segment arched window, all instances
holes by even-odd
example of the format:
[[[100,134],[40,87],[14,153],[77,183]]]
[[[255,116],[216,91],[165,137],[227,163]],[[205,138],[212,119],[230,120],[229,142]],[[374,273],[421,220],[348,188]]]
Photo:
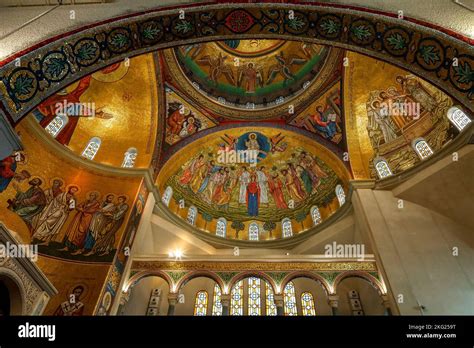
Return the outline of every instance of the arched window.
[[[216,229],[216,234],[217,236],[225,238],[226,236],[226,232],[227,222],[225,218],[220,218],[217,220]]]
[[[310,210],[310,212],[314,226],[315,226],[321,223],[322,221],[321,215],[319,210],[317,206],[313,206]]]
[[[45,128],[46,131],[54,137],[56,137],[59,133],[65,126],[68,123],[69,119],[66,115],[62,114],[60,114],[55,117]]]
[[[345,202],[345,194],[343,189],[341,185],[338,184],[335,189],[335,192],[339,202],[339,205],[342,206]]]
[[[101,145],[101,139],[97,137],[92,137],[89,141],[87,145],[82,153],[82,156],[90,160],[94,160],[93,159],[97,153]]]
[[[303,292],[301,296],[301,300],[302,312],[303,316],[314,316],[316,315],[315,310],[315,308],[313,296],[310,292]]]
[[[471,120],[462,110],[455,106],[452,106],[447,112],[447,116],[450,122],[460,131],[462,131],[471,121]]]
[[[260,295],[261,291],[260,286],[260,279],[255,277],[250,277],[248,281],[248,315],[253,316],[257,316],[261,315],[261,302]]]
[[[196,295],[194,313],[195,316],[206,316],[207,312],[208,297],[208,293],[206,291],[202,290],[203,291],[199,291]]]
[[[122,167],[127,168],[133,168],[135,164],[135,161],[137,157],[137,149],[132,147],[131,149],[130,147],[124,155],[124,159],[122,165]]]
[[[276,316],[277,314],[276,304],[275,304],[273,291],[270,285],[266,282],[265,282],[266,302],[266,315],[269,316]]]
[[[256,241],[260,240],[259,239],[259,227],[257,223],[253,222],[249,225],[249,231],[248,229],[249,235],[249,240]]]
[[[426,159],[434,153],[426,141],[422,138],[419,138],[414,140],[412,144],[415,151],[422,160]]]
[[[162,196],[162,202],[168,207],[171,200],[173,194],[173,190],[172,187],[168,186],[165,190]]]
[[[282,233],[284,238],[290,237],[293,235],[292,226],[291,220],[288,218],[286,218],[282,220]]]
[[[295,289],[294,285],[291,281],[289,282],[288,282],[284,289],[284,314],[287,316],[296,316],[297,314],[296,298],[295,293]]]
[[[212,315],[215,316],[222,316],[222,310],[221,295],[222,295],[220,287],[216,282],[214,288],[213,304]]]
[[[188,223],[192,225],[195,225],[196,221],[197,213],[197,209],[195,206],[191,206],[188,211],[187,218]]]
[[[374,165],[378,175],[380,179],[382,179],[392,175],[392,173],[389,166],[387,162],[384,158],[380,157],[374,159]]]
[[[229,314],[236,316],[242,316],[243,314],[243,280],[242,280],[237,283],[234,286],[231,292],[231,313]]]

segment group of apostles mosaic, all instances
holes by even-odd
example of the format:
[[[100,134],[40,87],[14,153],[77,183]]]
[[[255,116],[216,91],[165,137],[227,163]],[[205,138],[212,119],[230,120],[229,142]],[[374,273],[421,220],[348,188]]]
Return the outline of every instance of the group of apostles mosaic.
[[[0,193],[6,190],[10,183],[16,191],[15,195],[6,199],[8,206],[7,208],[18,215],[28,227],[32,243],[49,247],[56,247],[60,251],[72,255],[81,254],[85,256],[95,255],[102,256],[110,254],[114,248],[116,234],[122,225],[129,207],[127,196],[109,193],[102,195],[97,191],[88,192],[85,200],[79,201],[77,197],[80,187],[75,184],[66,185],[65,181],[60,178],[51,179],[51,186],[45,189],[44,180],[36,176],[32,176],[27,170],[17,171],[17,166],[25,161],[25,155],[21,153],[16,153],[0,161]],[[66,224],[71,213],[73,215],[72,220]],[[23,188],[26,183],[28,188]]]

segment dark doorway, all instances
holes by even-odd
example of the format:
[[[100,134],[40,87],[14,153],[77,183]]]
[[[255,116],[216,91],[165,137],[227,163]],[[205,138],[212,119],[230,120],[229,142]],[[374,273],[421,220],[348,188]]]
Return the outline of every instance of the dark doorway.
[[[9,316],[10,314],[10,296],[9,291],[7,287],[4,282],[0,280],[0,316]]]

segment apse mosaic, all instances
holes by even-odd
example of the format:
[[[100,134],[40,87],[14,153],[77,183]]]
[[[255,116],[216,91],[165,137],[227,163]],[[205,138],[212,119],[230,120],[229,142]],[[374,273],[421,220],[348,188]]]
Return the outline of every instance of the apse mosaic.
[[[38,245],[39,253],[57,258],[89,262],[111,262],[115,254],[117,246],[125,227],[140,179],[123,179],[98,175],[66,165],[45,149],[35,149],[35,141],[25,128],[21,128],[25,151],[15,153],[0,162],[0,219],[19,234],[25,242]],[[116,185],[122,180],[121,186]]]
[[[154,147],[158,125],[157,114],[158,102],[157,91],[155,87],[155,70],[152,55],[144,55],[113,64],[81,79],[40,103],[32,113],[41,126],[58,142],[81,156],[91,138],[96,137],[101,140],[100,148],[93,160],[103,163],[121,167],[126,151],[131,148],[136,149],[135,167],[145,167],[149,165]]]
[[[175,55],[184,73],[190,80],[197,90],[221,104],[249,109],[258,109],[277,105],[287,101],[309,86],[319,74],[329,54],[329,47],[304,42],[277,40],[226,40],[218,42],[201,43],[179,47],[175,49]]]
[[[263,222],[280,222],[285,218],[303,221],[309,216],[311,207],[315,205],[326,206],[335,199],[335,186],[345,181],[347,174],[336,158],[324,151],[318,152],[314,145],[306,145],[305,140],[288,131],[268,128],[238,128],[217,132],[200,139],[200,145],[196,144],[191,151],[186,147],[169,160],[170,165],[165,165],[160,175],[163,179],[162,188],[171,187],[173,192],[173,200],[183,203],[188,207],[195,207],[201,216],[211,219],[224,218],[228,221],[246,221],[255,220]]]
[[[346,70],[346,88],[345,95],[346,99],[347,136],[351,158],[351,164],[356,178],[360,175],[377,178],[374,163],[381,158],[387,163],[392,173],[398,173],[414,166],[421,159],[413,145],[416,140],[421,140],[427,144],[430,154],[439,150],[459,133],[455,126],[448,120],[448,110],[453,104],[453,100],[443,92],[421,79],[394,66],[359,55],[349,52],[348,57],[353,63],[353,68]]]

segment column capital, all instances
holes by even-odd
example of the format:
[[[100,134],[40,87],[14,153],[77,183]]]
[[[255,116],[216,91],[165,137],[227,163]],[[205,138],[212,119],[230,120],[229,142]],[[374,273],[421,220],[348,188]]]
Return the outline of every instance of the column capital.
[[[169,293],[168,296],[168,302],[169,304],[174,306],[174,304],[175,306],[178,300],[178,293]]]
[[[221,304],[224,306],[229,306],[230,304],[231,299],[231,295],[229,294],[222,294],[221,297]]]
[[[339,296],[337,295],[329,295],[328,298],[328,303],[331,307],[336,308],[338,307]]]

